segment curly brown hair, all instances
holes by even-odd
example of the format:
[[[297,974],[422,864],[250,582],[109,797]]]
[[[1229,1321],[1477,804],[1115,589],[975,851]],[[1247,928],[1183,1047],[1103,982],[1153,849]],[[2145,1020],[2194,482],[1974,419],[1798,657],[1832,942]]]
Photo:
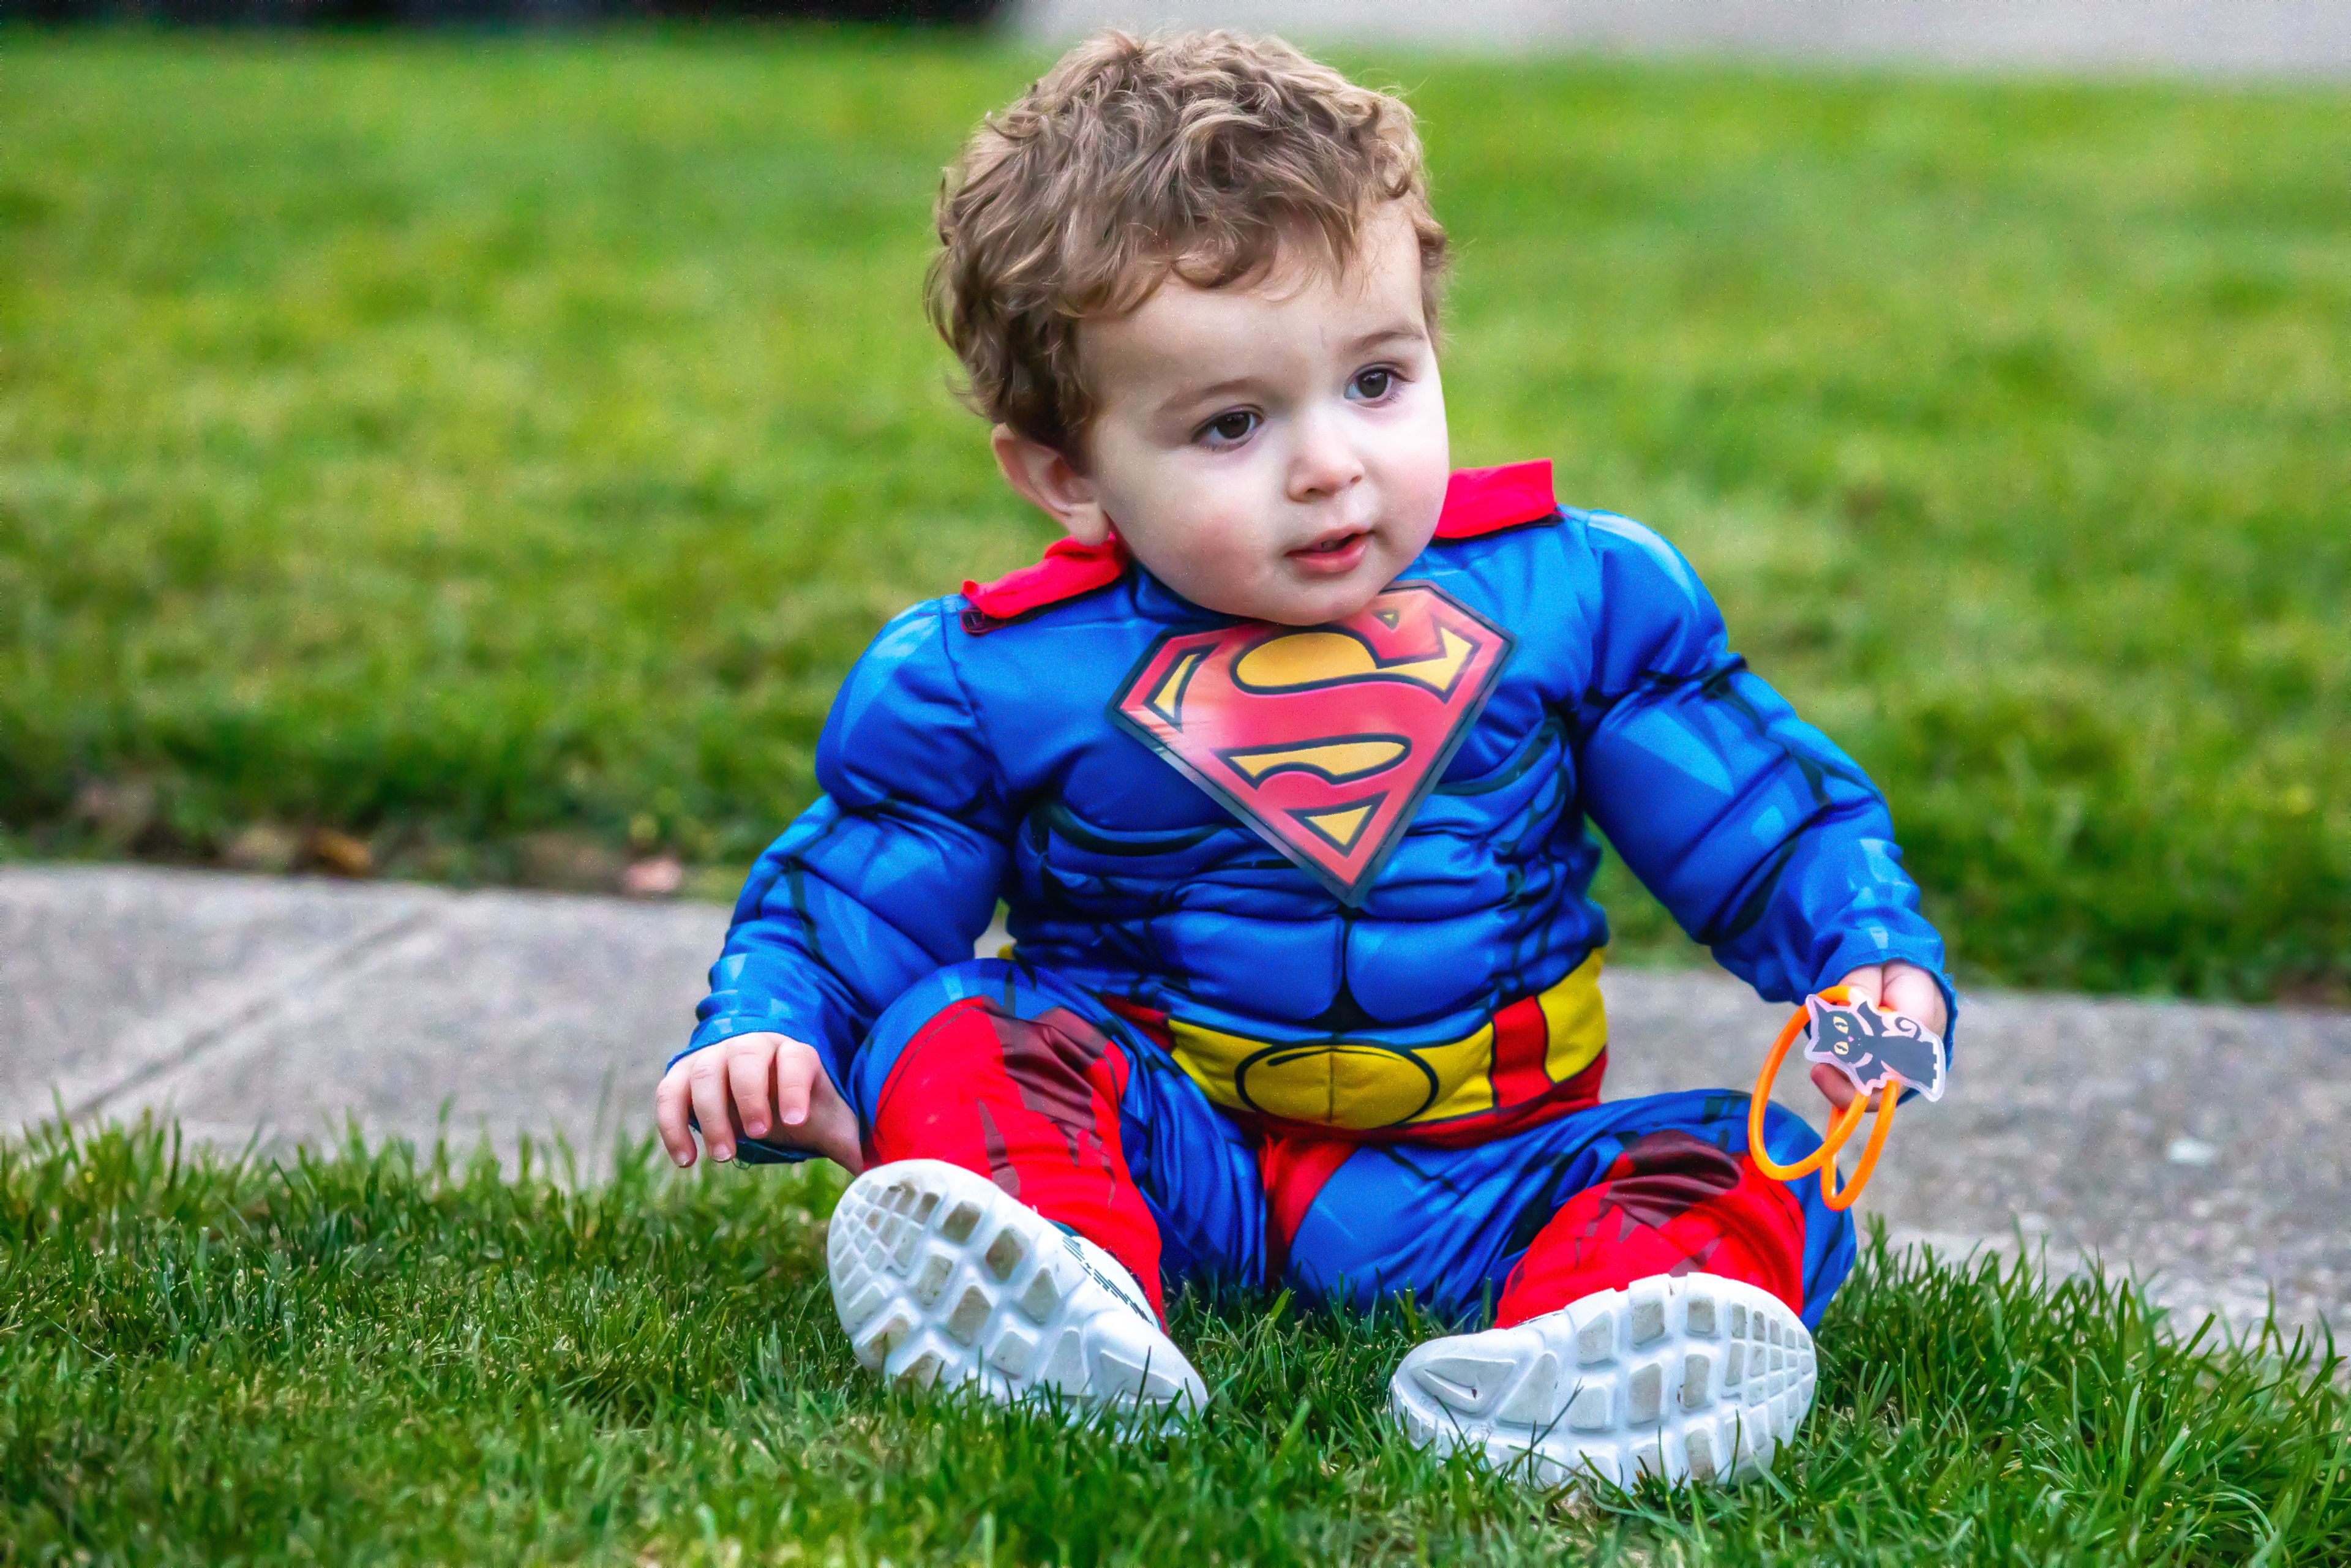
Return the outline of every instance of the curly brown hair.
[[[1447,242],[1429,206],[1422,153],[1410,110],[1395,96],[1358,86],[1282,41],[1215,30],[1143,38],[1111,30],[1072,48],[1007,110],[986,119],[946,172],[935,213],[941,246],[926,278],[928,313],[967,371],[967,402],[991,420],[1078,460],[1093,402],[1079,371],[1077,329],[1085,319],[1120,316],[1140,306],[1170,273],[1196,287],[1217,287],[1264,275],[1287,244],[1317,244],[1326,265],[1346,267],[1371,214],[1388,202],[1403,202],[1419,243],[1426,320],[1433,336]]]

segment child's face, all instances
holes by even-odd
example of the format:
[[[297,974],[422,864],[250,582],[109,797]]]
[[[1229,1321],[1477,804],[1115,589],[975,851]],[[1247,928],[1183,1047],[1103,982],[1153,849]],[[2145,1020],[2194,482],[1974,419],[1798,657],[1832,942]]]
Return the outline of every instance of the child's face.
[[[1353,262],[1339,277],[1322,265],[1283,263],[1267,279],[1210,290],[1172,277],[1131,315],[1082,327],[1079,355],[1098,410],[1089,427],[1087,470],[999,428],[995,442],[1008,477],[1079,538],[1093,542],[1113,527],[1143,565],[1192,601],[1228,614],[1306,626],[1359,612],[1425,548],[1439,518],[1450,464],[1438,366],[1423,312],[1419,249],[1408,217],[1392,206],[1368,225]]]

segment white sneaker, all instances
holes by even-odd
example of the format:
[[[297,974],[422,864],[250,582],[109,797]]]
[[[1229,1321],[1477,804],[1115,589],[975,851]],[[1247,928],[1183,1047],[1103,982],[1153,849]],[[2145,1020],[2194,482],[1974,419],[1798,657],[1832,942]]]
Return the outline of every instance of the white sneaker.
[[[1207,1403],[1206,1385],[1158,1324],[1133,1276],[1094,1243],[1067,1233],[975,1173],[940,1161],[917,1158],[877,1166],[856,1178],[844,1192],[829,1227],[828,1262],[835,1309],[862,1365],[925,1386],[975,1384],[1007,1403],[1057,1392],[1074,1414],[1196,1414]]]
[[[1513,1327],[1431,1340],[1409,1353],[1392,1379],[1392,1408],[1412,1440],[1442,1452],[1468,1448],[1500,1469],[1521,1465],[1539,1485],[1553,1486],[1592,1474],[1628,1489],[1647,1474],[1672,1483],[1740,1479],[1769,1468],[1776,1447],[1792,1438],[1813,1400],[1816,1365],[1812,1339],[1797,1314],[1761,1287],[1700,1272],[1679,1277],[1660,1275],[1587,1297]]]

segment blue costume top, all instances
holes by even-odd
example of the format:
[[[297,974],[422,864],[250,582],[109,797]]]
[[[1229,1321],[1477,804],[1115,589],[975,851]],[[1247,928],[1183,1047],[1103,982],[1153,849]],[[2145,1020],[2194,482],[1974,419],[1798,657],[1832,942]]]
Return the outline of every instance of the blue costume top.
[[[1553,503],[1547,463],[1457,474],[1436,539],[1374,604],[1346,622],[1309,630],[1238,622],[1187,602],[1117,549],[1060,546],[1039,569],[911,608],[885,625],[841,687],[818,744],[819,798],[755,864],[688,1050],[750,1031],[775,1031],[812,1045],[838,1085],[879,1012],[926,974],[967,958],[1001,898],[1021,963],[1050,969],[1155,1032],[1216,1104],[1272,1124],[1357,1137],[1472,1141],[1577,1092],[1605,1046],[1594,979],[1608,925],[1589,894],[1599,828],[1687,930],[1768,998],[1793,1000],[1865,965],[1903,958],[1942,977],[1944,950],[1902,865],[1884,801],[1858,767],[1729,651],[1718,608],[1682,555],[1637,522]]]

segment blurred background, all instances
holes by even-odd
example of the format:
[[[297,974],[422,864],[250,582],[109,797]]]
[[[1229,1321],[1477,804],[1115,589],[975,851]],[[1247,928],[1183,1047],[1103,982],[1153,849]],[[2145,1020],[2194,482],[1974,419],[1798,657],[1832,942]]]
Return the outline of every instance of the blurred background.
[[[1017,93],[1066,38],[1106,22],[1233,22],[1284,30],[1415,105],[1458,257],[1445,328],[1457,462],[1552,458],[1563,499],[1642,517],[1687,549],[1723,602],[1737,647],[1873,772],[1970,981],[2351,1003],[2351,5],[2313,4],[1405,4],[1124,6],[1072,0],[799,5],[701,0],[5,0],[0,27],[0,858],[95,858],[720,898],[811,791],[810,747],[840,676],[889,613],[1034,558],[1049,533],[1005,494],[918,305],[938,170],[979,115]],[[1625,948],[1664,962],[1688,956],[1658,913],[1610,873]]]

